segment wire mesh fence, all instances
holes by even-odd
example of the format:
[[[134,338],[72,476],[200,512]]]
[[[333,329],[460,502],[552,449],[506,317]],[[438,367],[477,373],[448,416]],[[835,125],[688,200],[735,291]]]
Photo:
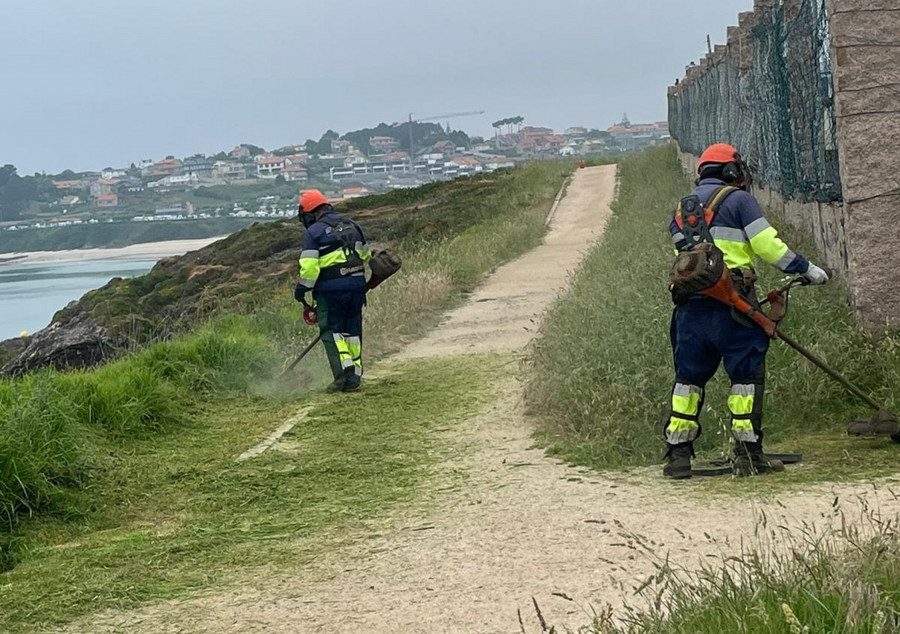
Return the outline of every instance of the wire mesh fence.
[[[698,155],[709,144],[727,141],[736,146],[747,160],[757,183],[780,192],[786,198],[813,201],[840,201],[842,196],[839,171],[828,19],[824,0],[776,0],[771,7],[758,8],[730,42],[708,58],[705,66],[688,73],[688,78],[669,93],[669,121],[671,133],[683,151]]]

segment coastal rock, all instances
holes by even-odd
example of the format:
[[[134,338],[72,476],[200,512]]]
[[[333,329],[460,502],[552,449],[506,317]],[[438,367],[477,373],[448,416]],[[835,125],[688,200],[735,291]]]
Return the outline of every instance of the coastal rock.
[[[0,365],[7,363],[11,359],[20,355],[26,348],[33,337],[28,336],[26,337],[17,337],[2,341],[0,341]]]
[[[21,341],[21,346],[16,357],[4,365],[0,371],[5,375],[16,375],[41,368],[50,367],[61,370],[83,368],[96,365],[106,360],[114,354],[120,343],[112,340],[108,337],[106,328],[90,322],[87,315],[82,315],[66,323],[56,322],[29,337],[3,341],[0,345],[4,350],[10,349],[15,352],[17,342]]]

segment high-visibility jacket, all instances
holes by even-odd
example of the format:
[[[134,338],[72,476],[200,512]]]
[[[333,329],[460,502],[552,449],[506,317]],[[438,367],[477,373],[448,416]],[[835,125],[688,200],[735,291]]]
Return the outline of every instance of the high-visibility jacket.
[[[311,290],[322,291],[333,291],[366,290],[364,263],[370,258],[371,254],[362,231],[357,224],[333,211],[323,213],[320,219],[309,227],[306,232],[302,251],[299,259],[300,271],[300,284]],[[355,247],[348,253],[341,241],[333,235],[333,228],[329,222],[333,224],[342,221],[355,225],[359,235]]]
[[[723,252],[726,265],[733,270],[753,269],[753,257],[757,256],[787,274],[803,274],[810,266],[805,258],[791,250],[779,237],[777,232],[764,217],[760,206],[752,195],[741,190],[730,193],[721,204],[710,226],[710,233],[716,246]],[[714,178],[702,179],[693,192],[704,204],[708,203],[718,189],[725,184],[722,180]],[[685,237],[673,218],[670,228],[673,243],[677,249],[684,244]]]

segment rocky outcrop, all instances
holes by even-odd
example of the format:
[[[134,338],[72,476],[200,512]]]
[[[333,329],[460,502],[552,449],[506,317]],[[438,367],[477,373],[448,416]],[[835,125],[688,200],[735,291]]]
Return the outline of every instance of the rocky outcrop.
[[[0,367],[12,359],[19,356],[26,348],[30,342],[31,337],[18,337],[3,341],[0,341]]]
[[[16,357],[3,366],[2,373],[8,375],[15,375],[46,367],[52,367],[56,369],[69,369],[89,367],[98,364],[107,359],[126,342],[117,342],[107,337],[107,329],[90,321],[85,314],[80,314],[67,323],[56,322],[28,338],[27,343]],[[15,339],[2,343],[4,348]]]

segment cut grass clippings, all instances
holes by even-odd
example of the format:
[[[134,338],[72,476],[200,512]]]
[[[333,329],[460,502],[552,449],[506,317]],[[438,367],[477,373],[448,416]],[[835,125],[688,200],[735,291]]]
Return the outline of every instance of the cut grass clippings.
[[[588,254],[570,289],[548,313],[532,350],[531,377],[526,393],[529,409],[542,420],[538,436],[556,456],[597,468],[658,464],[664,451],[663,428],[668,412],[668,399],[674,374],[668,333],[672,306],[665,284],[673,257],[667,228],[673,208],[692,187],[677,162],[674,147],[662,147],[623,160],[620,165],[620,188],[613,215],[599,244]],[[768,358],[765,421],[767,447],[771,450],[803,452],[806,464],[778,476],[780,482],[869,477],[896,472],[900,448],[883,439],[871,441],[849,439],[844,434],[848,421],[871,415],[867,407],[781,342],[773,342]],[[875,337],[855,323],[845,287],[839,280],[824,287],[799,288],[793,292],[783,329],[891,408],[900,405],[895,388],[900,384],[900,336]],[[726,402],[728,383],[722,370],[708,387],[698,448],[707,455],[730,450],[731,440]],[[816,260],[815,252],[807,238],[770,213],[769,217],[790,246]],[[776,287],[782,275],[772,267],[760,263],[760,292]]]
[[[146,601],[170,598],[237,578],[257,578],[246,570],[263,569],[270,574],[323,557],[322,547],[329,535],[349,536],[364,523],[383,516],[398,504],[412,500],[444,451],[439,432],[475,414],[490,395],[490,378],[502,362],[491,356],[408,362],[394,367],[390,375],[370,382],[361,393],[342,395],[319,395],[309,400],[314,409],[274,447],[255,459],[236,463],[236,456],[264,437],[297,408],[287,405],[275,410],[264,399],[232,398],[209,411],[192,411],[181,425],[162,436],[130,439],[115,447],[115,465],[92,478],[92,497],[99,506],[81,520],[47,517],[30,525],[28,544],[17,567],[3,575],[0,591],[0,631],[23,632],[64,623],[82,615],[110,608],[124,609]]]

